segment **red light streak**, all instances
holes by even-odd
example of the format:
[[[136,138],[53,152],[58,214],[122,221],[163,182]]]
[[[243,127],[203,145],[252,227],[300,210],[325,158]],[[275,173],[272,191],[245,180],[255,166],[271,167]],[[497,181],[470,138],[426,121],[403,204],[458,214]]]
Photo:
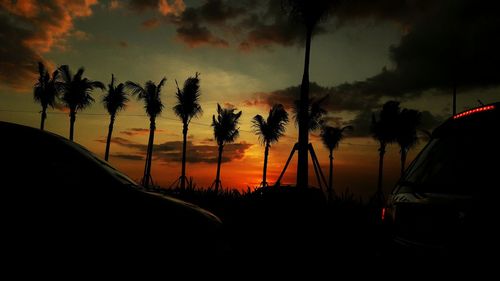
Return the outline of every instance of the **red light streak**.
[[[495,106],[493,105],[488,105],[490,106],[486,106],[470,110],[460,113],[454,116],[453,115],[453,119],[456,119],[473,114],[480,112],[489,111],[495,109]]]

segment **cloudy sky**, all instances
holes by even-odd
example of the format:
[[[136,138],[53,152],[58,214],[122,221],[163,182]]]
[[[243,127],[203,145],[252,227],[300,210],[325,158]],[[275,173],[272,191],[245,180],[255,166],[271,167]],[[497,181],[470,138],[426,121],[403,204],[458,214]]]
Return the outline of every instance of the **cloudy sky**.
[[[170,185],[180,174],[181,124],[170,110],[174,104],[175,80],[180,83],[197,72],[201,73],[201,99],[204,115],[192,123],[189,130],[188,173],[199,186],[209,186],[215,178],[216,148],[210,123],[218,102],[224,106],[234,106],[243,111],[240,139],[225,148],[221,175],[223,186],[244,189],[258,185],[261,180],[263,151],[251,128],[251,118],[257,114],[267,115],[270,104],[281,103],[289,109],[297,95],[302,73],[304,29],[286,16],[279,1],[253,0],[226,1],[218,0],[147,0],[143,1],[53,0],[0,0],[0,120],[19,123],[35,127],[39,126],[39,106],[33,102],[32,89],[36,80],[37,62],[42,60],[51,69],[67,63],[73,71],[84,66],[86,77],[108,84],[112,73],[122,82],[129,80],[140,83],[150,80],[157,82],[166,76],[167,82],[162,94],[165,110],[158,120],[153,175],[155,181],[164,186]],[[418,109],[423,112],[423,128],[429,130],[450,116],[452,85],[456,82],[458,91],[458,111],[500,99],[500,45],[498,37],[500,30],[499,4],[460,0],[348,0],[340,0],[330,13],[330,17],[317,28],[312,45],[310,76],[312,97],[329,95],[327,120],[334,126],[354,125],[355,129],[336,152],[334,184],[341,191],[347,188],[356,193],[367,194],[375,190],[378,159],[377,145],[369,136],[370,115],[388,100],[399,100],[403,107]],[[141,176],[149,123],[139,102],[132,100],[116,120],[110,162],[136,180]],[[103,155],[109,117],[100,102],[104,93],[97,91],[93,93],[97,102],[90,108],[77,114],[75,140],[99,155]],[[297,131],[292,121],[282,141],[271,148],[268,179],[272,182],[277,178],[297,137]],[[49,110],[46,129],[68,137],[69,118],[63,107]],[[395,145],[388,149],[386,164],[386,190],[397,180],[399,150]],[[328,154],[314,132],[311,139],[326,173]],[[283,181],[293,183],[295,176],[293,161]],[[423,139],[410,155],[410,159],[426,144]]]

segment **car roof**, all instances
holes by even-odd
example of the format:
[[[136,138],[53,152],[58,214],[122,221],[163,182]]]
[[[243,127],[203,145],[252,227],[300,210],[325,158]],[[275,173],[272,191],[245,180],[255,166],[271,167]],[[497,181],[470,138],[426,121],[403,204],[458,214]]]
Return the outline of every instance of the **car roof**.
[[[462,112],[456,114],[450,117],[433,131],[432,136],[437,137],[455,130],[463,130],[473,128],[478,129],[482,129],[486,130],[490,128],[497,128],[500,124],[500,102],[496,102],[490,104],[484,105],[466,110]]]

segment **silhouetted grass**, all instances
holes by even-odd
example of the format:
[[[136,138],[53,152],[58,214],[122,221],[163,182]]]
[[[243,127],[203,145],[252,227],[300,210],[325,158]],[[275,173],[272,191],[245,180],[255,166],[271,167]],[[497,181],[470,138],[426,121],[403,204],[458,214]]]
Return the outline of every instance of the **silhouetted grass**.
[[[277,188],[271,187],[248,189],[242,192],[234,189],[226,188],[216,193],[214,189],[197,187],[191,180],[185,189],[176,187],[157,191],[198,205],[212,212],[221,218],[224,222],[226,239],[231,250],[231,256],[242,258],[259,257],[264,260],[283,259],[296,259],[304,255],[317,257],[325,257],[330,260],[366,258],[378,255],[380,241],[381,237],[378,226],[370,213],[374,211],[358,197],[348,191],[339,194],[331,202],[327,202],[323,193],[317,189],[298,189],[294,187],[283,187]]]

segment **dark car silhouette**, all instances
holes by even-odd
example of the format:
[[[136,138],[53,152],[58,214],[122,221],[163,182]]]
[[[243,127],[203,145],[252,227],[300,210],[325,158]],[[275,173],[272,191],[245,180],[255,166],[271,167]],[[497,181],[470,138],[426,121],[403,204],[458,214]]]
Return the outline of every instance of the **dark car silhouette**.
[[[422,253],[429,252],[461,257],[465,256],[475,258],[470,254],[492,248],[498,244],[497,230],[500,225],[499,209],[500,169],[500,102],[465,111],[454,116],[433,131],[430,141],[411,164],[388,198],[387,205],[383,210],[383,218],[389,226],[397,244]]]
[[[201,259],[222,254],[221,222],[215,215],[192,204],[146,191],[126,176],[81,146],[57,135],[32,128],[0,121],[1,175],[0,181],[2,216],[1,238],[2,260],[18,257],[23,262],[32,259],[42,260],[53,259],[58,261],[84,257],[89,254],[92,261],[141,260],[169,260],[187,256]]]

